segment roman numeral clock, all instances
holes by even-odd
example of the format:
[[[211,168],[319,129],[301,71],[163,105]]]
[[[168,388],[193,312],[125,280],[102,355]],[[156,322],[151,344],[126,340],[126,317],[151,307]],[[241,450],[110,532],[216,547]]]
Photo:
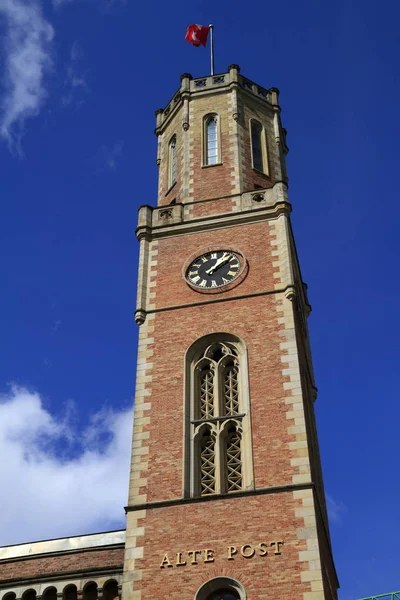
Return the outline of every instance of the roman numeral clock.
[[[213,292],[226,291],[227,287],[231,288],[238,284],[243,280],[247,273],[247,262],[243,254],[237,249],[209,247],[201,250],[190,256],[185,263],[183,270],[183,275],[189,286],[198,291]]]

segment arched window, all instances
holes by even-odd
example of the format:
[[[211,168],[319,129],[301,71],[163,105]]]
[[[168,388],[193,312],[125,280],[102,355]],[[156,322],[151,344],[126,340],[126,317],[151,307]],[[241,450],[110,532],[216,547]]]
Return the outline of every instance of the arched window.
[[[119,600],[119,594],[118,585],[117,581],[113,580],[109,580],[104,584],[103,589],[103,600],[114,600],[118,599]]]
[[[53,586],[48,588],[43,592],[42,597],[43,600],[57,600],[57,589]]]
[[[89,582],[84,586],[83,593],[83,600],[97,600],[97,593],[98,587],[96,583],[94,582]]]
[[[219,125],[219,120],[216,114],[208,115],[204,118],[204,132],[203,136],[204,140],[204,157],[203,161],[205,166],[215,165],[221,162],[220,136]]]
[[[176,183],[177,177],[177,145],[176,134],[171,139],[169,143],[168,150],[168,189],[172,187]]]
[[[195,600],[246,600],[247,596],[243,586],[238,581],[231,578],[221,576],[223,577],[217,577],[204,583],[197,592],[195,596]]]
[[[252,164],[254,169],[266,174],[269,175],[268,161],[265,130],[260,122],[252,118],[250,122],[251,138]]]
[[[187,437],[187,451],[191,458],[186,463],[187,472],[185,476],[187,492],[194,496],[205,496],[224,493],[233,493],[252,487],[252,465],[247,363],[244,345],[237,337],[227,334],[214,334],[200,339],[188,350],[186,370],[187,376],[187,408],[186,421],[189,431]]]
[[[63,591],[63,600],[77,600],[77,589],[76,585],[72,584],[70,584],[65,587]]]

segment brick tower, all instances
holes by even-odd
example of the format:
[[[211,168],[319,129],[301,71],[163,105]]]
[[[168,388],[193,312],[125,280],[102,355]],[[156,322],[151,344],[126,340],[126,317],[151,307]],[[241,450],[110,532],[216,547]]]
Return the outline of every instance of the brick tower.
[[[290,222],[285,156],[287,149],[276,88],[265,89],[242,76],[238,65],[231,65],[227,73],[196,79],[185,73],[181,78],[181,86],[165,109],[157,111],[159,183],[157,207],[141,206],[137,231],[140,247],[136,321],[140,325],[133,443],[129,493],[123,587],[123,600],[257,600],[262,599],[336,600],[338,584],[332,556],[313,405],[316,397],[306,319],[310,309],[301,275]]]

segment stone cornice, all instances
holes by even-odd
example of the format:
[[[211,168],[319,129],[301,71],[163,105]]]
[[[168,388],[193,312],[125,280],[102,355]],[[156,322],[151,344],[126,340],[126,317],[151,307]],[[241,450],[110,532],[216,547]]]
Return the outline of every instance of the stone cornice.
[[[134,511],[147,510],[158,508],[164,508],[172,506],[192,504],[206,502],[212,502],[229,499],[235,500],[234,499],[280,493],[284,493],[308,489],[314,489],[315,485],[312,481],[302,484],[291,484],[280,486],[276,486],[265,488],[261,488],[228,494],[221,494],[209,496],[204,496],[187,498],[183,497],[167,500],[156,501],[127,506],[125,508],[126,513]]]
[[[220,214],[183,221],[176,223],[163,225],[153,226],[148,225],[140,226],[136,229],[136,234],[139,240],[143,237],[149,240],[161,239],[167,237],[192,233],[202,230],[202,231],[259,222],[265,220],[277,218],[282,214],[290,215],[291,211],[291,206],[289,202],[283,201],[279,201],[273,205],[245,211]],[[184,207],[184,204],[176,204],[175,207]]]
[[[220,297],[216,297],[212,295],[206,296],[203,301],[177,305],[171,305],[169,306],[151,309],[144,311],[144,319],[147,314],[177,310],[211,304],[213,303],[217,303],[233,301],[244,300],[251,298],[270,295],[285,294],[288,288],[281,288],[283,289],[266,290],[261,292],[257,292],[249,294],[236,295]],[[295,286],[289,286],[291,289]]]

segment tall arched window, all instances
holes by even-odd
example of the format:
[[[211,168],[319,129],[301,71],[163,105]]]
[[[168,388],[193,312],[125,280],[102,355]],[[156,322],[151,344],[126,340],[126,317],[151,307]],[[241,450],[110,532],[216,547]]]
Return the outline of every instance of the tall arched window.
[[[219,121],[218,117],[215,113],[211,115],[207,115],[204,119],[204,132],[203,136],[204,140],[204,165],[207,166],[219,164],[221,160]]]
[[[168,150],[168,189],[173,186],[176,182],[177,178],[177,145],[176,134],[171,139],[169,143]]]
[[[188,472],[185,477],[187,491],[193,496],[205,496],[224,493],[233,493],[252,487],[252,469],[248,383],[246,352],[243,343],[233,335],[225,334],[214,334],[200,339],[188,350],[186,367],[187,379],[187,409],[186,422],[189,430],[187,438],[188,442],[187,452],[190,456],[190,460],[186,462]]]
[[[251,119],[250,124],[251,141],[252,161],[253,168],[268,175],[269,173],[265,131],[261,123],[255,119]]]

